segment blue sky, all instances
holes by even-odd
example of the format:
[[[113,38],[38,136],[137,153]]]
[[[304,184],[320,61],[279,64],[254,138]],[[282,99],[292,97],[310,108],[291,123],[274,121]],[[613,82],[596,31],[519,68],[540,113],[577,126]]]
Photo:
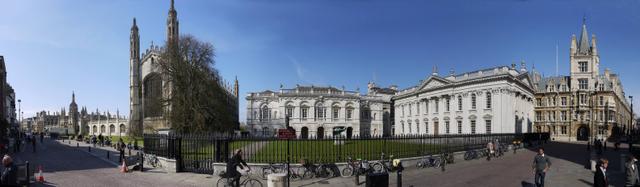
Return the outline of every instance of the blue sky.
[[[365,91],[367,81],[374,81],[381,86],[395,84],[402,88],[411,87],[430,74],[433,66],[437,65],[443,74],[452,68],[459,72],[509,64],[523,60],[548,76],[555,74],[555,50],[557,44],[559,51],[559,73],[567,75],[569,70],[568,51],[571,34],[578,34],[583,16],[587,17],[588,34],[596,34],[601,58],[601,69],[610,68],[621,76],[627,94],[640,97],[640,85],[633,81],[640,79],[640,74],[636,73],[640,64],[640,1],[632,0],[608,1],[552,0],[476,1],[447,0],[439,1],[405,0],[401,1],[356,0],[176,0],[181,34],[191,34],[202,40],[213,43],[216,48],[216,67],[230,83],[236,75],[240,82],[241,101],[240,105],[241,121],[246,119],[245,93],[279,88],[280,83],[287,87],[293,87],[298,84],[330,85]],[[136,17],[140,29],[142,49],[146,49],[152,41],[163,44],[169,0],[105,1],[88,1],[70,0],[48,1],[22,0],[4,1],[0,17],[0,55],[4,55],[8,70],[8,80],[14,87],[27,117],[40,110],[58,110],[69,105],[72,90],[76,92],[78,103],[92,111],[98,108],[127,115],[129,94],[129,36],[132,18]]]

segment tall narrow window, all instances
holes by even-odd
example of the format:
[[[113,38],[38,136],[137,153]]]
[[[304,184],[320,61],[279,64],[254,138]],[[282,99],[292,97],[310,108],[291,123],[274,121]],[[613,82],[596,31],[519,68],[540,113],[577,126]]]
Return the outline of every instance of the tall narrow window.
[[[350,120],[351,119],[352,119],[353,108],[347,108],[346,113],[346,118]]]
[[[604,97],[603,96],[599,96],[599,105],[602,106],[604,105]]]
[[[458,111],[461,111],[462,109],[462,97],[460,96],[457,97],[458,103]]]
[[[419,103],[421,103],[419,102],[417,103],[416,104],[416,112],[417,110],[416,115],[419,115],[420,113],[420,107],[421,107]]]
[[[471,134],[476,134],[476,120],[472,120],[470,121],[471,125],[470,123],[471,130]]]
[[[425,123],[425,134],[428,134],[429,132],[429,126],[428,121],[423,122]]]
[[[409,134],[412,134],[412,125],[411,121],[408,121],[408,124]]]
[[[408,108],[409,110],[409,116],[413,115],[412,114],[412,104],[409,104]]]
[[[462,134],[462,122],[463,121],[459,120],[457,122],[457,128],[458,134]]]
[[[424,103],[425,101],[425,113],[428,114],[429,110],[429,100],[425,100]]]
[[[308,117],[308,109],[309,107],[304,106],[302,107],[301,108],[301,118],[303,119],[307,119]]]
[[[338,107],[333,107],[332,110],[332,117],[333,119],[337,119],[339,118],[339,114],[340,108]]]
[[[438,113],[439,111],[439,99],[435,99],[435,113]]]
[[[492,132],[492,126],[491,122],[493,121],[489,120],[485,120],[485,123],[486,127],[485,125],[486,130],[486,134],[491,134]]]
[[[472,107],[471,105],[472,110],[475,110],[476,108],[476,96],[477,95],[473,94],[471,96]]]
[[[293,107],[288,106],[288,108],[287,106],[285,113],[286,111],[286,116],[291,117],[292,117],[293,111]]]
[[[419,121],[416,121],[416,134],[420,134],[420,125]]]
[[[561,102],[562,106],[566,106],[567,104],[567,98],[566,97],[562,97],[561,100]]]
[[[492,107],[492,96],[490,92],[487,92],[486,95],[486,103],[487,109],[491,109]]]
[[[445,107],[446,110],[444,111],[449,112],[450,110],[450,98],[446,98],[446,102]]]
[[[449,121],[445,121],[445,130],[446,134],[449,134],[450,132],[450,122]]]

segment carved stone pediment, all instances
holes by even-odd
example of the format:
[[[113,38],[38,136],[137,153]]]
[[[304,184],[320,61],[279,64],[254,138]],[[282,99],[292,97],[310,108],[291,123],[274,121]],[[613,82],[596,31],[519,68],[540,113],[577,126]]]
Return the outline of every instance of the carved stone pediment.
[[[450,84],[450,83],[448,80],[437,77],[431,76],[427,81],[423,81],[418,90],[422,90],[435,88],[443,86]]]

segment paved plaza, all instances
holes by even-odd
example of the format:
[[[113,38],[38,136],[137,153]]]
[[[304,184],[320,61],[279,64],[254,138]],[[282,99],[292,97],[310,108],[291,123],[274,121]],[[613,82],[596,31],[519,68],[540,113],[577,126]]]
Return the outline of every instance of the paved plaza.
[[[187,173],[167,173],[158,169],[149,169],[144,172],[121,173],[117,165],[118,152],[108,147],[97,147],[88,152],[88,144],[64,141],[45,140],[45,144],[37,144],[37,150],[34,154],[29,144],[15,155],[17,162],[29,161],[34,169],[41,165],[44,169],[45,183],[35,183],[35,186],[212,186],[218,178],[210,175]],[[532,186],[533,176],[531,169],[531,162],[535,154],[534,150],[522,149],[515,154],[508,152],[504,157],[490,160],[482,159],[470,161],[457,160],[455,164],[448,164],[445,171],[433,168],[419,169],[410,166],[403,172],[403,186],[437,186],[441,187],[468,186]],[[585,144],[552,142],[545,145],[546,153],[551,159],[553,164],[547,176],[546,186],[592,186],[593,174],[586,166],[588,162],[589,155]],[[610,160],[610,182],[612,186],[622,186],[624,181],[623,173],[620,169],[620,162],[621,154],[626,154],[626,146],[615,152],[610,146],[603,156]],[[292,186],[355,186],[353,178],[336,177],[329,179],[316,179],[292,182]],[[394,173],[389,176],[390,186],[396,186],[397,175]],[[364,177],[361,177],[360,186],[364,186]],[[106,158],[106,151],[110,151],[110,158]]]

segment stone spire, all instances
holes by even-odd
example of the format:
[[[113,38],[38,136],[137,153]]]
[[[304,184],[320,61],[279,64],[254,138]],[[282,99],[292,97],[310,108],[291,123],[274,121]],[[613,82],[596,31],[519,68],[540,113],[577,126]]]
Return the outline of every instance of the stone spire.
[[[171,5],[170,9],[168,13],[167,24],[167,43],[173,43],[178,41],[179,35],[179,22],[177,16],[177,12],[174,7],[174,0],[171,0]]]
[[[236,75],[234,83],[234,95],[237,97],[235,98],[239,98],[239,83]]]
[[[582,30],[581,32],[580,39],[578,45],[578,53],[581,54],[589,54],[590,50],[589,40],[588,37],[589,37],[586,26],[586,17],[584,17],[583,20]]]

